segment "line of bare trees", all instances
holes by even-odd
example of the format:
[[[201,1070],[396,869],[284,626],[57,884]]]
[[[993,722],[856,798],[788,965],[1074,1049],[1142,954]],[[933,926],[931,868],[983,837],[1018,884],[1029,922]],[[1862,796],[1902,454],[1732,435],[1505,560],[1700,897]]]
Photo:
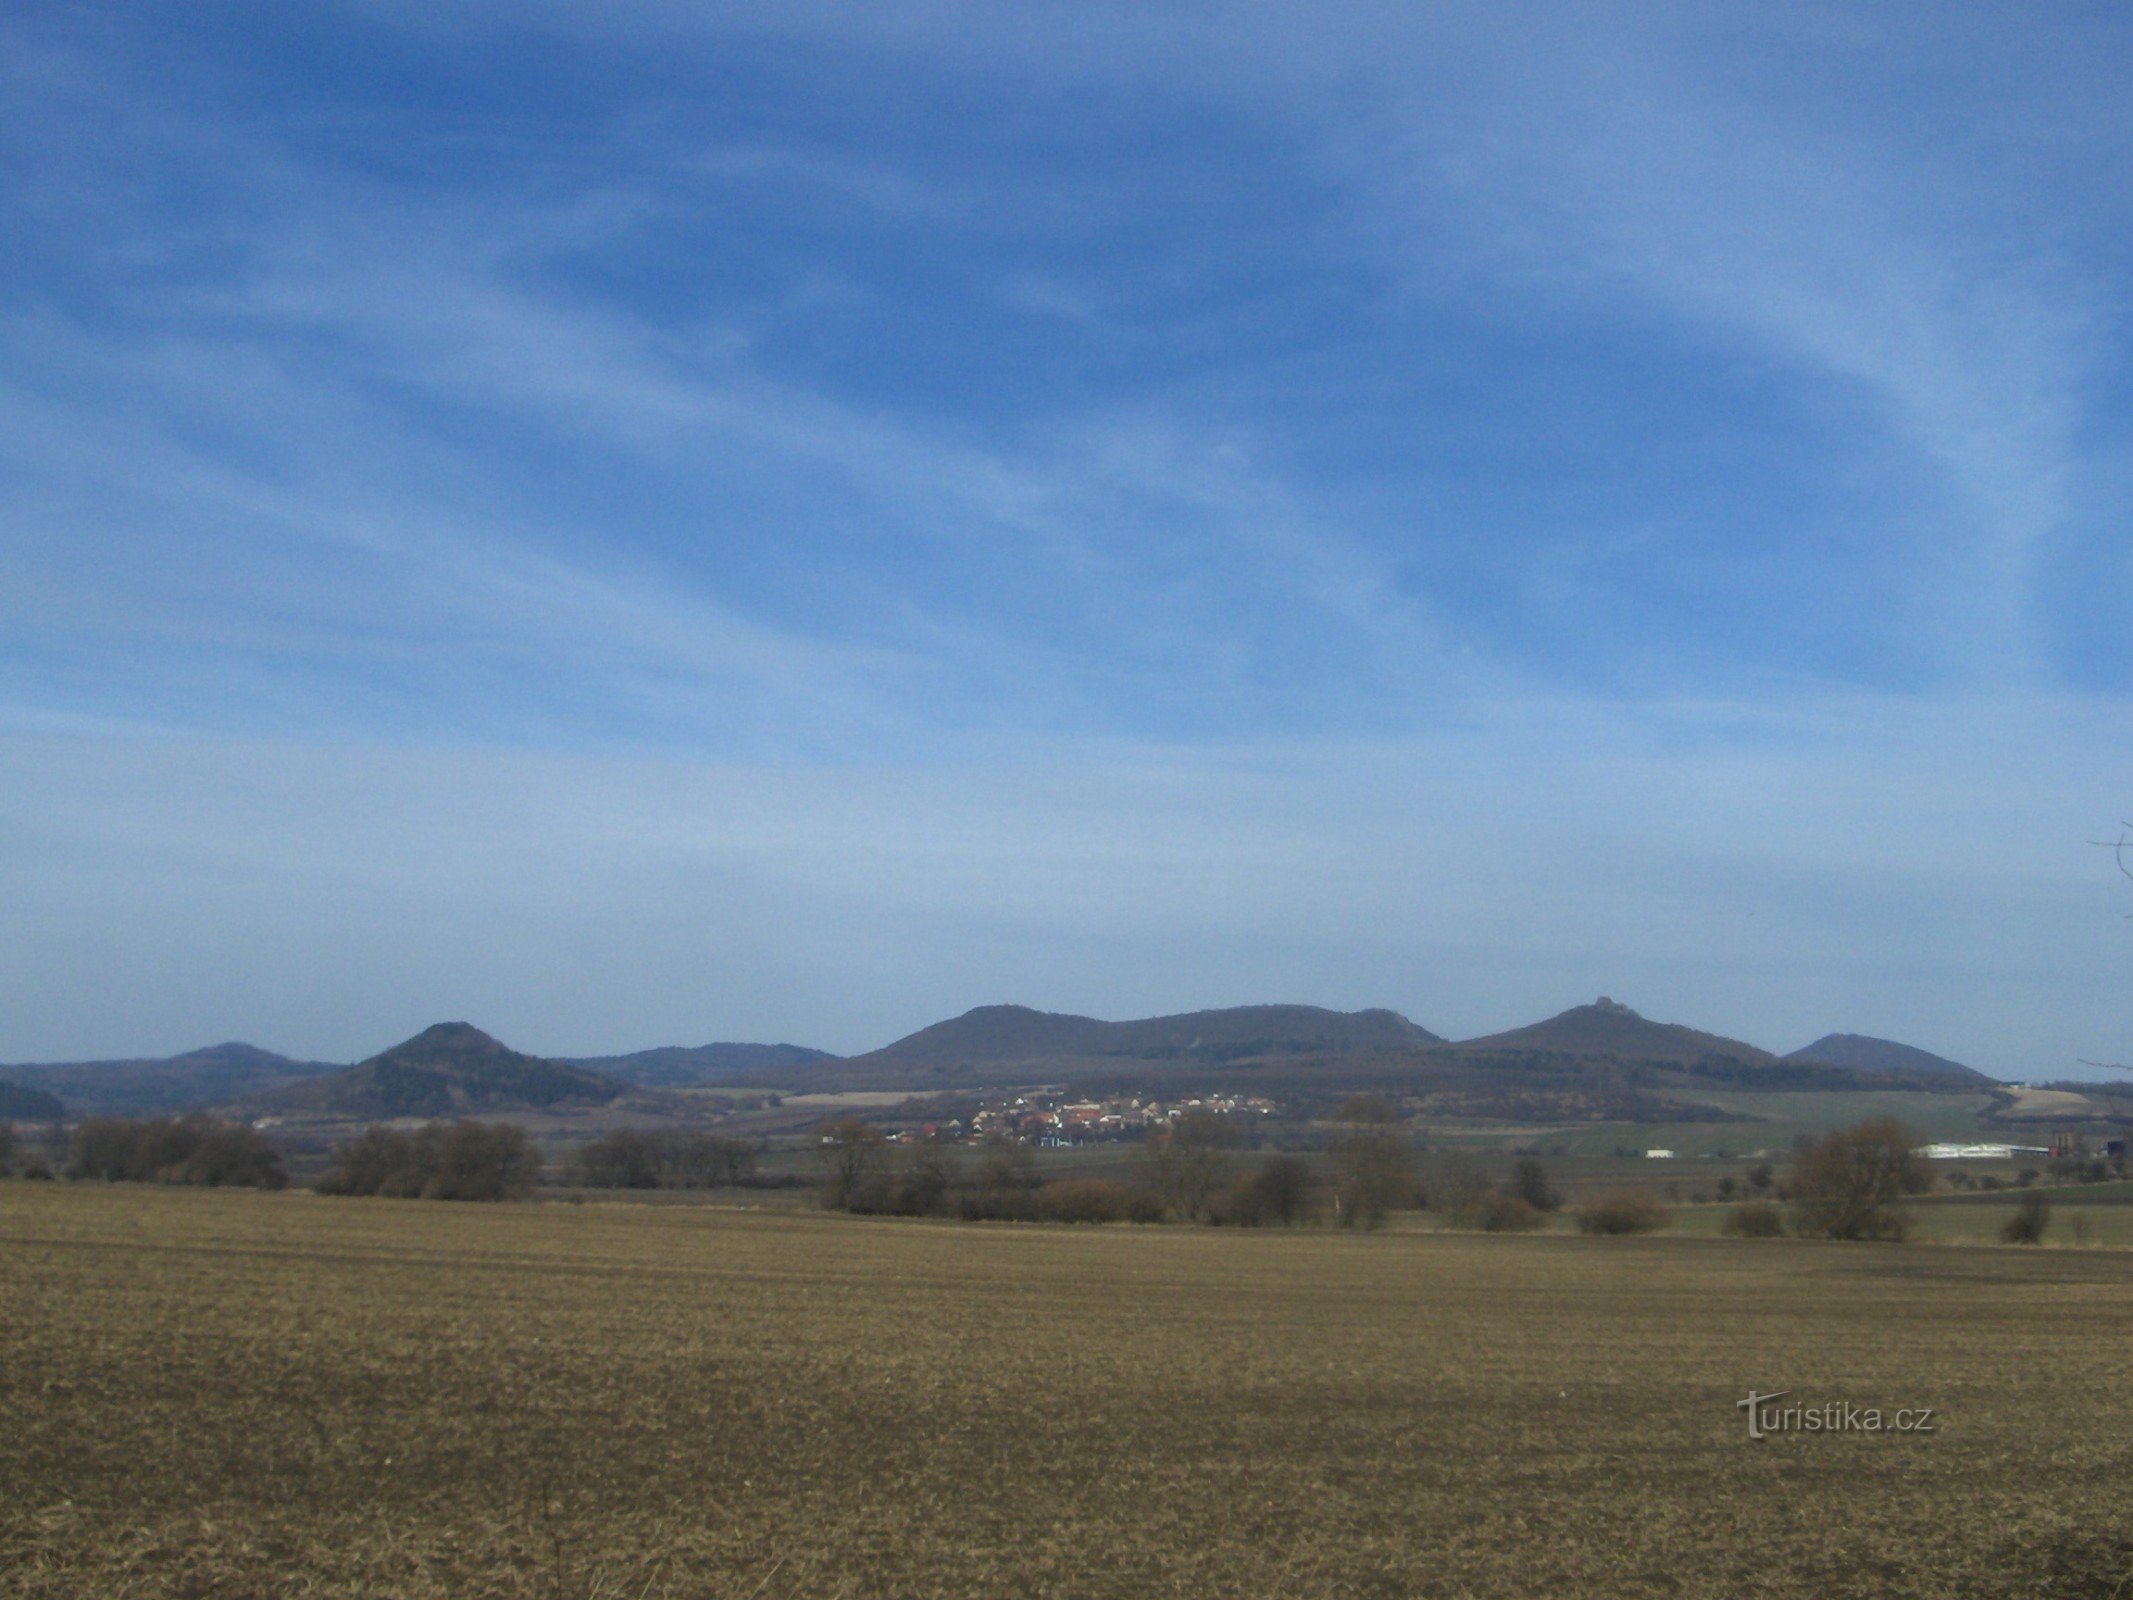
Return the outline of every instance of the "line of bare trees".
[[[176,1185],[278,1189],[287,1185],[288,1175],[280,1156],[260,1132],[247,1125],[193,1116],[153,1119],[98,1117],[85,1119],[72,1130],[66,1176],[79,1180],[149,1182]]]
[[[454,1124],[431,1123],[412,1130],[373,1125],[340,1149],[316,1187],[320,1193],[465,1201],[493,1201],[524,1198],[531,1193],[542,1173],[541,1157],[521,1127],[505,1122],[462,1121]]]
[[[817,1130],[822,1203],[846,1211],[1014,1220],[1173,1220],[1237,1226],[1291,1226],[1318,1220],[1355,1228],[1376,1228],[1397,1210],[1427,1207],[1458,1228],[1507,1233],[1537,1228],[1567,1204],[1540,1160],[1526,1156],[1493,1179],[1479,1161],[1459,1153],[1441,1156],[1423,1177],[1396,1109],[1374,1096],[1357,1096],[1342,1107],[1316,1162],[1294,1153],[1241,1162],[1228,1118],[1196,1110],[1150,1136],[1140,1149],[1131,1181],[1085,1178],[1040,1182],[1029,1147],[1005,1138],[973,1150],[941,1143],[898,1144],[864,1121],[846,1119]],[[1879,1117],[1798,1145],[1782,1180],[1758,1167],[1749,1188],[1769,1192],[1775,1200],[1751,1199],[1729,1216],[1725,1231],[1750,1237],[1782,1233],[1836,1240],[1901,1240],[1911,1222],[1902,1202],[1931,1188],[1933,1176],[1906,1129],[1893,1119]],[[1569,1210],[1581,1233],[1644,1234],[1667,1225],[1671,1209],[1649,1186],[1628,1185],[1594,1195]]]
[[[825,1207],[859,1213],[955,1217],[967,1220],[1090,1222],[1153,1222],[1163,1220],[1163,1204],[1146,1187],[1087,1177],[1043,1183],[1035,1172],[1034,1153],[1025,1142],[1003,1136],[973,1151],[936,1139],[908,1145],[893,1144],[880,1130],[858,1119],[842,1119],[817,1131],[816,1155],[821,1174],[820,1196]]]
[[[1232,1119],[1210,1111],[1194,1110],[1149,1135],[1138,1147],[1130,1180],[1081,1177],[1040,1181],[1029,1145],[1003,1136],[975,1149],[943,1142],[897,1143],[863,1120],[844,1119],[817,1130],[821,1201],[830,1208],[856,1212],[960,1217],[973,1220],[1180,1221],[1247,1227],[1292,1226],[1324,1218],[1340,1226],[1376,1228],[1394,1211],[1421,1203],[1411,1145],[1398,1127],[1398,1112],[1377,1097],[1361,1096],[1348,1103],[1318,1165],[1294,1153],[1248,1162],[1240,1158]]]
[[[70,1142],[61,1126],[53,1123],[38,1133],[23,1134],[12,1122],[0,1121],[0,1177],[15,1177],[48,1181],[66,1170],[70,1151]]]
[[[700,1189],[738,1186],[752,1181],[758,1173],[758,1146],[750,1140],[695,1131],[620,1129],[588,1141],[575,1158],[576,1174],[585,1187],[609,1189]]]
[[[1427,1205],[1455,1226],[1496,1232],[1532,1229],[1565,1204],[1539,1160],[1524,1157],[1493,1182],[1474,1159],[1456,1154],[1438,1158],[1424,1182],[1395,1107],[1367,1094],[1344,1103],[1316,1163],[1294,1153],[1240,1161],[1231,1120],[1214,1112],[1190,1112],[1142,1143],[1130,1181],[1084,1177],[1041,1181],[1029,1145],[1006,1137],[973,1150],[939,1141],[899,1144],[865,1121],[846,1119],[817,1130],[815,1149],[823,1204],[845,1211],[1030,1221],[1184,1221],[1247,1227],[1292,1226],[1320,1220],[1348,1228],[1378,1228],[1395,1211]],[[1750,1236],[1782,1233],[1837,1240],[1901,1240],[1911,1226],[1903,1201],[1932,1187],[1933,1174],[1898,1121],[1879,1117],[1798,1145],[1781,1182],[1762,1172],[1752,1187],[1773,1194],[1736,1207],[1725,1231]],[[316,1187],[323,1193],[461,1200],[512,1199],[529,1195],[543,1174],[540,1154],[521,1127],[464,1120],[412,1129],[372,1126],[338,1150]],[[196,1116],[157,1119],[87,1118],[72,1130],[65,1171],[73,1179],[278,1188],[289,1182],[280,1155],[255,1128]],[[616,1130],[582,1147],[575,1173],[588,1186],[629,1189],[718,1187],[756,1181],[758,1148],[749,1141],[699,1132]],[[1598,1196],[1575,1209],[1579,1229],[1589,1233],[1638,1233],[1664,1225],[1667,1208],[1646,1189],[1630,1188]],[[2008,1231],[2016,1243],[2040,1236],[2050,1212],[2041,1198]],[[12,1147],[0,1146],[0,1172],[11,1165]]]

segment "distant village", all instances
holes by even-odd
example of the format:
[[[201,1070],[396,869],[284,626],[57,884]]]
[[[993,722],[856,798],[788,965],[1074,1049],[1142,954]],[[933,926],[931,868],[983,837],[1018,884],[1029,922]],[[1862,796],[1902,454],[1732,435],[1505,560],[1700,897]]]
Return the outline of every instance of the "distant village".
[[[984,1102],[969,1117],[923,1122],[894,1135],[897,1143],[914,1144],[935,1140],[974,1144],[998,1137],[1012,1137],[1046,1149],[1138,1138],[1194,1112],[1246,1117],[1278,1115],[1278,1103],[1265,1097],[1216,1094],[1165,1100],[1132,1096],[1072,1100],[1038,1091]]]

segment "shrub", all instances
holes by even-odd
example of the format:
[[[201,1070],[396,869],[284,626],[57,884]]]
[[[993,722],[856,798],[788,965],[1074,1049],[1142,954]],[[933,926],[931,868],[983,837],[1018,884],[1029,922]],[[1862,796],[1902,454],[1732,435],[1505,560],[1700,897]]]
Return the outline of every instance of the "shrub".
[[[1736,1206],[1726,1218],[1722,1230],[1726,1235],[1749,1238],[1780,1237],[1784,1231],[1783,1216],[1778,1207],[1766,1201],[1753,1201]]]
[[[1040,1221],[1036,1191],[1027,1189],[1001,1189],[963,1188],[952,1196],[952,1215],[963,1221]]]
[[[1256,1172],[1230,1186],[1211,1206],[1211,1221],[1239,1226],[1290,1226],[1307,1219],[1311,1207],[1311,1175],[1308,1163],[1297,1156],[1278,1156],[1265,1163]]]
[[[1545,1220],[1543,1213],[1516,1195],[1490,1190],[1472,1196],[1450,1214],[1457,1226],[1488,1232],[1516,1232],[1531,1231],[1542,1226]]]
[[[1058,1222],[1063,1223],[1160,1223],[1166,1214],[1162,1199],[1145,1187],[1100,1179],[1069,1179],[1035,1188],[972,1187],[958,1191],[954,1198],[955,1215],[966,1221]]]
[[[1160,1222],[1164,1214],[1160,1199],[1142,1187],[1101,1179],[1070,1179],[1047,1185],[1035,1193],[1040,1220],[1065,1223]]]
[[[892,1174],[884,1169],[861,1174],[834,1199],[827,1192],[823,1196],[823,1204],[828,1208],[864,1215],[910,1214]]]
[[[2051,1208],[2048,1197],[2040,1190],[2030,1190],[2023,1195],[2015,1210],[2000,1229],[2000,1241],[2010,1244],[2039,1244],[2050,1222]]]
[[[1401,1120],[1400,1109],[1384,1097],[1375,1093],[1359,1092],[1347,1098],[1335,1114],[1335,1120],[1352,1125],[1391,1125]]]
[[[1645,1189],[1614,1190],[1581,1206],[1575,1215],[1579,1232],[1590,1235],[1629,1235],[1653,1232],[1664,1226],[1669,1218],[1667,1208],[1658,1197]]]
[[[1540,1161],[1528,1158],[1516,1161],[1505,1190],[1540,1212],[1554,1212],[1563,1205],[1563,1198],[1550,1184],[1545,1169]]]

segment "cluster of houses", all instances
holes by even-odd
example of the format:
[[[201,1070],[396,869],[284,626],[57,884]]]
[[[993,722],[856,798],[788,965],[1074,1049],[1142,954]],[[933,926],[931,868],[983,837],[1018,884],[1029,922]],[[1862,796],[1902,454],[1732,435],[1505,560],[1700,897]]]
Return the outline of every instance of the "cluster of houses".
[[[1046,1148],[1140,1137],[1195,1111],[1224,1115],[1273,1116],[1278,1110],[1277,1103],[1264,1097],[1217,1094],[1166,1101],[1130,1096],[1076,1100],[1036,1093],[985,1103],[966,1122],[961,1119],[925,1123],[896,1135],[900,1143],[918,1143],[936,1139],[973,1144],[1002,1136],[1017,1138]]]

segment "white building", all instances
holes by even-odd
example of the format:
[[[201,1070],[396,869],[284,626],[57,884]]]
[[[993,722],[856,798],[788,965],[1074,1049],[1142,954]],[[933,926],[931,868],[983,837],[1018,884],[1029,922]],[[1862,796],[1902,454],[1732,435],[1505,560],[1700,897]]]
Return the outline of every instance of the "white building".
[[[2051,1153],[2047,1147],[2028,1147],[1994,1143],[1932,1143],[1914,1149],[1913,1153],[1929,1160],[2003,1160],[2026,1156],[2047,1156]]]

